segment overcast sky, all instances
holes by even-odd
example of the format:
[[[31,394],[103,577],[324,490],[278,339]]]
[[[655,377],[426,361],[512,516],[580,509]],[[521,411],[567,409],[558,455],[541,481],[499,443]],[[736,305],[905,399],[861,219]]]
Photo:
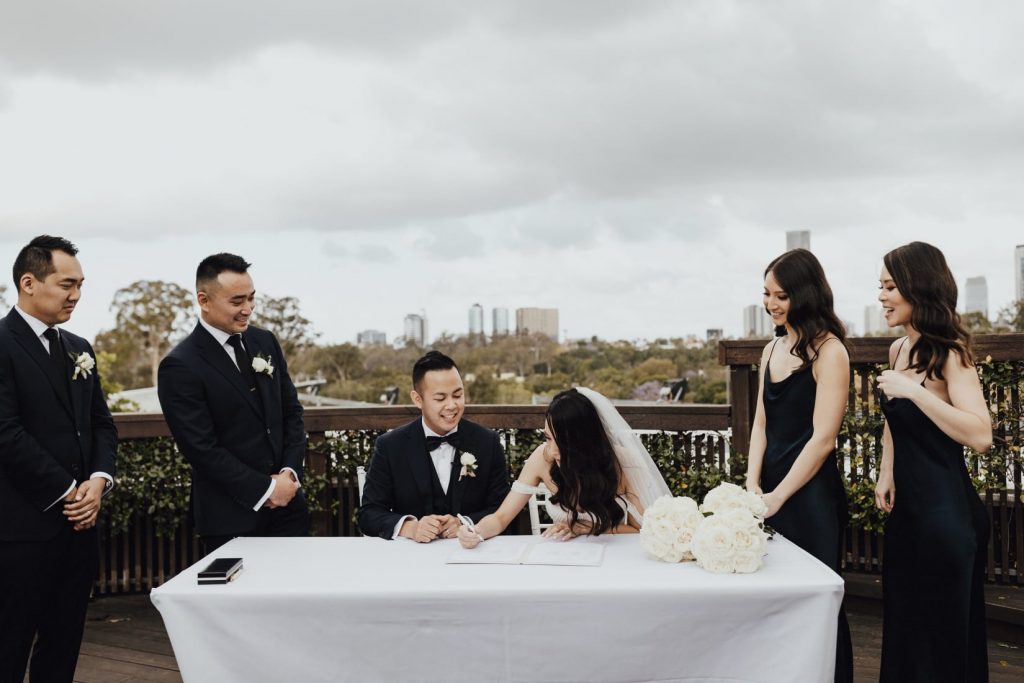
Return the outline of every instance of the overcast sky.
[[[0,7],[0,262],[10,265],[19,247],[39,232],[64,235],[79,244],[87,292],[69,327],[88,337],[113,324],[109,306],[114,291],[138,279],[166,279],[189,285],[199,258],[218,251],[236,251],[251,260],[257,289],[273,296],[296,295],[326,342],[352,341],[365,328],[400,334],[405,313],[426,311],[432,332],[465,332],[470,304],[498,307],[557,306],[567,336],[635,339],[685,335],[716,327],[737,336],[745,305],[760,302],[762,268],[785,248],[785,231],[805,228],[835,290],[839,314],[863,331],[865,306],[874,304],[882,254],[910,240],[928,240],[944,250],[961,287],[968,276],[987,277],[991,313],[1013,299],[1013,246],[1024,242],[1024,2],[735,2],[546,1],[380,2],[228,0],[3,2]]]

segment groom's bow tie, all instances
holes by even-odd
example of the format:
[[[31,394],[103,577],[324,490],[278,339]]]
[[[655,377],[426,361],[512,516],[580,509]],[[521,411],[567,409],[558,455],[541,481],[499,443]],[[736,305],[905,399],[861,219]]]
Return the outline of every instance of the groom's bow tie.
[[[427,452],[431,452],[439,448],[444,443],[448,443],[457,449],[459,445],[459,432],[454,432],[444,436],[426,436]]]

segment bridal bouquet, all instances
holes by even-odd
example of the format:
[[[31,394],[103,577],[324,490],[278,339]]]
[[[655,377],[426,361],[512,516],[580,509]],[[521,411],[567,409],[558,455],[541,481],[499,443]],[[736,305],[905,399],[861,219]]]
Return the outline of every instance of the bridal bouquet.
[[[721,483],[706,494],[701,510],[704,514],[715,514],[734,509],[746,509],[754,516],[763,519],[767,507],[760,496],[734,484],[728,483]]]
[[[640,532],[640,545],[647,553],[658,560],[675,563],[694,559],[691,546],[696,530],[704,523],[705,517],[699,510],[696,502],[688,497],[676,497],[666,495],[659,498],[645,511]]]
[[[763,527],[763,516],[766,511],[766,506],[760,497],[733,484],[723,483],[708,493],[701,508],[703,513],[710,513],[693,534],[691,550],[699,566],[713,573],[749,573],[757,571],[762,565],[767,549],[768,536]]]

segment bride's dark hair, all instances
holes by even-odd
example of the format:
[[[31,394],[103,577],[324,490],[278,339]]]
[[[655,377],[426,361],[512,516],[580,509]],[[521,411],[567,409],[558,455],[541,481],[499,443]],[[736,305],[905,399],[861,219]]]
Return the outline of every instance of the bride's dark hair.
[[[575,389],[569,389],[556,395],[549,404],[545,420],[553,436],[560,454],[560,462],[552,464],[551,474],[558,491],[551,496],[551,501],[570,512],[570,524],[575,525],[583,511],[593,516],[592,536],[614,530],[624,519],[625,513],[616,501],[622,474],[620,465],[597,412],[592,403]]]
[[[817,343],[822,336],[831,333],[846,345],[845,327],[835,313],[833,295],[820,262],[809,250],[798,248],[786,252],[774,259],[765,269],[764,276],[771,272],[781,288],[789,296],[790,304],[786,319],[796,332],[797,340],[790,353],[803,361],[801,368],[813,363],[817,356]],[[782,328],[776,328],[776,336],[783,336],[786,330]]]
[[[926,378],[944,379],[942,369],[950,352],[956,353],[962,366],[969,367],[973,362],[970,333],[964,328],[956,308],[958,295],[957,285],[943,254],[938,248],[923,242],[912,242],[888,252],[883,258],[885,267],[903,298],[912,304],[911,325],[921,336],[910,350],[910,367],[916,371],[924,371]]]

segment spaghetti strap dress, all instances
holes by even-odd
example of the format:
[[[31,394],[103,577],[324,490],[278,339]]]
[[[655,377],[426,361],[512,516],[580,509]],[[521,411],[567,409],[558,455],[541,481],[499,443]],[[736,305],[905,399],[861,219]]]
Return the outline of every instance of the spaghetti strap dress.
[[[843,533],[848,515],[845,489],[837,464],[836,454],[833,450],[810,481],[798,490],[767,523],[786,538],[805,550],[838,574],[841,568]],[[787,474],[813,433],[813,418],[817,385],[809,364],[777,382],[771,381],[770,364],[766,363],[764,375],[763,402],[765,417],[766,447],[763,461],[761,484],[765,493],[774,490]],[[852,642],[844,608],[840,608],[837,638],[835,681],[853,681]],[[773,344],[768,361],[775,350]]]
[[[883,683],[944,682],[983,682],[988,680],[987,642],[983,587],[984,565],[989,526],[985,508],[967,472],[963,447],[932,422],[911,399],[887,399],[883,394],[881,406],[893,440],[893,472],[896,495],[893,508],[885,523],[883,570],[883,636],[880,679]]]

